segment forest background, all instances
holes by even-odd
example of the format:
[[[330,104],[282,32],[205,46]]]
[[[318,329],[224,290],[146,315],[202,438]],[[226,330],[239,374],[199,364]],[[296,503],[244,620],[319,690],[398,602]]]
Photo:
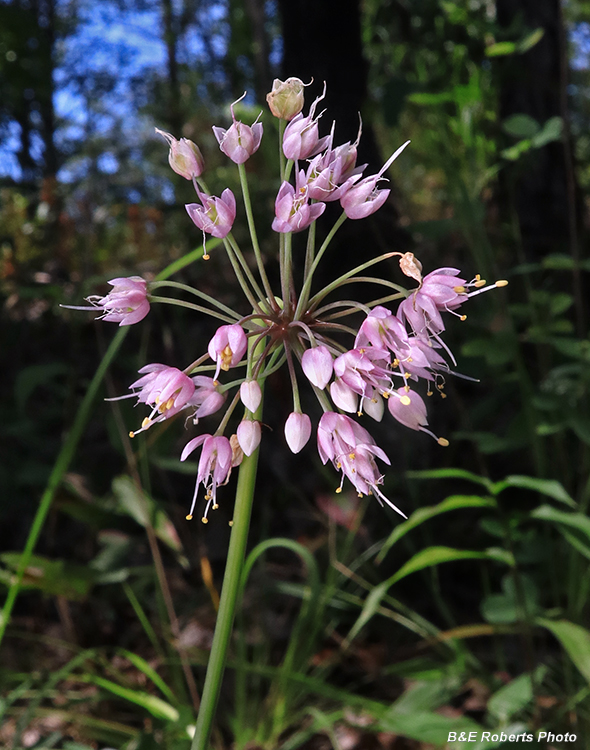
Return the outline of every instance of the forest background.
[[[0,744],[12,748],[189,748],[210,644],[231,519],[232,485],[209,526],[184,521],[196,470],[178,462],[182,423],[131,444],[126,435],[137,419],[131,405],[103,402],[124,391],[146,361],[186,362],[205,346],[214,329],[179,309],[155,309],[146,324],[123,335],[114,327],[60,307],[106,291],[108,278],[138,274],[151,278],[164,269],[227,301],[234,295],[221,253],[200,261],[202,238],[183,210],[193,191],[168,168],[166,147],[154,127],[195,140],[206,155],[210,185],[220,189],[238,180],[217,149],[210,125],[228,123],[228,104],[249,91],[242,110],[248,123],[263,109],[264,145],[247,164],[257,177],[253,197],[256,216],[271,216],[276,188],[276,125],[263,103],[275,76],[312,80],[306,106],[327,82],[325,133],[336,119],[336,142],[355,139],[361,111],[364,129],[358,157],[374,174],[401,141],[413,143],[390,171],[393,192],[385,208],[365,223],[349,222],[328,255],[326,266],[353,267],[360,257],[390,250],[414,251],[427,272],[444,265],[511,281],[507,289],[475,300],[450,333],[461,371],[480,381],[452,380],[433,417],[433,429],[452,441],[444,451],[426,437],[382,425],[373,430],[393,460],[385,491],[411,518],[407,522],[346,492],[339,494],[311,448],[294,457],[285,448],[279,426],[289,411],[288,384],[279,373],[269,380],[267,420],[277,439],[264,441],[250,543],[253,567],[244,592],[213,741],[213,747],[353,750],[445,747],[451,731],[575,733],[577,747],[590,747],[590,633],[588,627],[590,466],[588,240],[590,200],[590,2],[549,0],[362,0],[224,0],[0,0],[0,273],[2,398],[0,404],[0,593],[9,595],[1,618]],[[512,746],[500,738],[468,747]]]

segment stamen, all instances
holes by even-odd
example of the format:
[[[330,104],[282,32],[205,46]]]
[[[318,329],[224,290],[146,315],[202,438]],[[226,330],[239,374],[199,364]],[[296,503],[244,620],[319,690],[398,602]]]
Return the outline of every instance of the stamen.
[[[193,515],[191,514],[189,514],[185,517],[187,521],[191,521],[193,519]]]

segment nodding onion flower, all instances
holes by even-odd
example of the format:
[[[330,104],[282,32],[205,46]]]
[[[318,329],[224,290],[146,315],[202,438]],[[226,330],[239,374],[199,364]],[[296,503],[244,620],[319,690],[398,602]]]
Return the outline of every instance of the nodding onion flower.
[[[274,115],[289,122],[282,133],[282,151],[288,162],[282,165],[274,218],[268,220],[277,236],[280,290],[271,287],[258,241],[244,164],[258,149],[263,135],[260,122],[248,127],[236,119],[232,104],[230,129],[213,128],[222,152],[237,164],[255,264],[250,264],[230,231],[238,213],[234,194],[226,188],[219,198],[212,196],[203,180],[204,162],[198,146],[159,131],[169,142],[171,168],[194,183],[198,201],[185,207],[198,229],[221,239],[245,297],[245,311],[236,311],[198,289],[174,282],[158,281],[149,283],[138,277],[112,279],[113,290],[105,297],[89,296],[90,310],[101,310],[103,319],[125,325],[140,322],[154,302],[183,304],[220,321],[206,350],[183,370],[164,364],[146,365],[124,398],[133,398],[152,409],[132,436],[185,412],[193,423],[222,409],[230,390],[236,391],[214,433],[194,436],[182,450],[181,461],[200,447],[196,484],[189,519],[197,503],[200,484],[205,488],[205,507],[201,517],[206,523],[209,511],[218,507],[217,490],[228,481],[232,469],[259,447],[263,433],[260,415],[264,380],[284,364],[290,375],[293,406],[284,426],[285,443],[294,454],[304,450],[312,434],[312,418],[302,411],[299,387],[307,382],[323,413],[317,426],[317,443],[320,459],[342,473],[338,493],[347,479],[360,496],[370,495],[405,516],[382,492],[383,478],[378,462],[390,465],[389,458],[358,419],[382,420],[387,402],[389,414],[403,427],[428,433],[443,446],[449,442],[429,431],[426,405],[419,392],[422,382],[442,394],[445,375],[452,374],[455,360],[442,338],[448,313],[464,319],[457,310],[473,296],[508,283],[502,280],[489,285],[478,276],[468,283],[455,268],[439,268],[422,277],[422,266],[412,253],[388,252],[341,273],[324,289],[312,293],[313,276],[334,235],[346,218],[357,220],[376,212],[388,198],[389,190],[378,187],[388,169],[410,142],[399,147],[376,175],[362,177],[365,165],[356,166],[358,141],[333,147],[333,132],[321,138],[316,108],[326,91],[312,103],[308,115],[303,117],[303,82],[294,78],[275,82],[269,100]],[[366,304],[349,300],[324,303],[324,299],[341,285],[366,280],[366,269],[398,256],[401,278],[410,281],[411,289],[373,275],[370,280],[388,289],[387,296]],[[343,212],[321,246],[315,247],[315,224],[324,212],[326,201],[339,202]],[[292,235],[305,230],[309,231],[301,287],[297,288],[293,271]],[[153,295],[158,287],[187,290],[197,298],[199,304]],[[227,435],[233,412],[241,402],[245,411],[234,432]],[[218,380],[231,370],[237,372],[228,383]],[[341,321],[349,316],[356,322],[347,326]]]

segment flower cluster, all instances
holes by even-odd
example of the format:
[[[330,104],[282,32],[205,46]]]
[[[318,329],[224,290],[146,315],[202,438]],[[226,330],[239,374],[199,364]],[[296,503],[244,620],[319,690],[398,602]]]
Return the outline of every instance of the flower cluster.
[[[237,165],[256,267],[250,265],[231,232],[238,211],[234,193],[226,188],[219,197],[211,195],[202,177],[206,166],[197,145],[158,130],[170,144],[169,161],[175,172],[193,181],[198,201],[185,206],[192,221],[204,233],[221,239],[247,302],[247,313],[243,315],[197,289],[174,282],[159,281],[148,284],[138,277],[112,280],[113,290],[106,297],[88,297],[92,309],[100,309],[103,318],[125,324],[136,323],[146,315],[152,302],[175,302],[174,297],[154,297],[154,290],[169,287],[196,295],[200,304],[177,301],[223,322],[211,338],[206,352],[183,370],[161,364],[146,365],[126,396],[152,408],[134,435],[185,411],[194,423],[224,407],[229,390],[236,390],[215,432],[194,436],[182,450],[181,461],[200,448],[196,486],[188,519],[192,517],[200,485],[204,486],[206,503],[202,518],[206,523],[209,510],[217,508],[217,488],[227,482],[232,469],[257,450],[262,436],[261,416],[264,380],[284,364],[289,369],[294,405],[284,427],[285,440],[292,453],[300,452],[312,437],[312,418],[301,409],[299,386],[306,381],[315,394],[323,413],[317,427],[317,445],[321,461],[341,472],[340,492],[346,477],[360,495],[372,495],[404,516],[382,493],[383,476],[376,461],[390,465],[388,457],[358,420],[365,415],[380,422],[387,406],[390,415],[402,426],[429,434],[443,446],[449,443],[429,431],[425,399],[419,392],[424,381],[426,394],[443,393],[446,375],[453,373],[455,360],[443,339],[446,313],[465,319],[458,310],[469,298],[507,283],[501,280],[489,285],[478,276],[467,282],[456,268],[441,268],[423,276],[421,263],[410,253],[388,252],[345,272],[325,288],[312,292],[313,276],[333,237],[345,219],[359,220],[377,211],[388,198],[389,190],[380,186],[387,170],[408,144],[404,143],[375,175],[363,176],[366,165],[356,166],[358,141],[334,146],[334,127],[327,136],[320,136],[317,108],[326,91],[314,101],[304,117],[303,82],[292,77],[284,82],[277,80],[267,98],[273,114],[280,119],[282,164],[272,229],[277,233],[281,293],[271,289],[257,238],[244,164],[258,149],[263,135],[263,123],[244,124],[237,118],[232,104],[230,128],[213,127],[221,151]],[[413,281],[410,289],[378,277],[368,277],[388,290],[387,295],[366,305],[352,301],[324,301],[340,285],[367,281],[366,269],[397,256],[402,277]],[[343,212],[319,249],[315,247],[314,224],[323,213],[327,202],[339,202]],[[292,235],[309,229],[302,286],[298,291],[294,284]],[[233,434],[225,435],[233,413],[241,402],[245,412]],[[218,378],[232,368],[242,372],[224,385]],[[342,318],[360,316],[355,328],[342,324]],[[396,311],[385,305],[396,302]]]

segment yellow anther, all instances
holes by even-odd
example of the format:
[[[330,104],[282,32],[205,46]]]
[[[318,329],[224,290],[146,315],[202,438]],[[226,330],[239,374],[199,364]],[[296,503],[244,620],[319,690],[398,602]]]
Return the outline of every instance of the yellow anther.
[[[232,527],[233,527],[234,523],[233,519],[232,521],[231,519],[228,523],[229,526]]]
[[[509,282],[506,280],[497,280],[494,285],[497,287],[503,287],[507,286]]]
[[[388,399],[390,395],[388,392],[382,392],[382,394],[383,398]]]
[[[208,519],[206,517],[202,517],[201,521],[202,521],[203,524],[207,524],[208,523]]]
[[[404,376],[405,378],[409,378],[411,377],[411,373],[407,372],[404,372]],[[405,386],[406,391],[408,391],[410,390],[408,386]]]
[[[460,320],[463,321],[465,321],[467,319],[467,315],[464,314],[460,316]]]
[[[336,494],[340,494],[342,492],[342,488],[340,487],[339,487],[335,490]]]
[[[202,259],[206,261],[210,259],[210,255],[209,254],[205,254]]]
[[[358,417],[362,417],[363,416],[363,412],[361,411],[357,411],[357,415]]]
[[[410,388],[407,384],[406,386],[405,384],[404,389],[407,392],[405,393],[409,393],[411,389]],[[411,376],[409,375],[411,374],[407,373],[404,375],[408,378]]]
[[[350,452],[352,453],[349,453],[349,458],[350,460],[354,460],[356,457],[354,452]]]
[[[482,280],[481,279],[481,275],[480,274],[476,274],[475,276],[475,280],[478,281]],[[485,284],[485,281],[484,282]]]
[[[480,288],[486,285],[486,283],[487,283],[485,279],[480,279],[478,278],[474,284],[474,285],[476,288]]]
[[[352,468],[351,470],[351,474],[352,472],[353,474],[356,473],[356,469],[354,468]]]
[[[136,437],[135,436],[135,433],[132,431],[129,432],[129,437],[132,438]]]
[[[443,398],[443,399],[447,397],[447,394],[441,391],[440,394],[441,398]]]
[[[341,463],[339,462],[338,461],[336,466],[339,471],[341,468]]]
[[[411,399],[406,395],[407,396],[403,396],[400,398],[400,402],[404,405],[410,405],[411,403]]]
[[[142,428],[145,428],[149,426],[151,422],[149,417],[145,417],[142,422]]]
[[[453,289],[454,292],[458,294],[465,293],[466,291],[465,287],[463,286],[455,286]]]
[[[408,357],[406,361],[410,363],[414,360],[413,359],[412,357]]]
[[[220,507],[219,506],[217,503],[212,506],[212,510],[216,510]]]
[[[174,405],[174,397],[170,397],[166,403],[165,405],[165,409],[167,410],[171,409]]]
[[[233,356],[233,352],[228,344],[223,350],[220,355],[221,359],[221,364],[220,366],[222,370],[227,371],[230,369],[231,361]]]
[[[362,498],[363,497],[362,493],[359,492],[358,495],[359,498]]]
[[[155,404],[158,405],[160,404],[160,395],[157,395],[155,399]]]
[[[193,519],[193,515],[192,514],[188,514],[186,517],[187,522],[188,521],[191,521]]]
[[[399,366],[400,363],[398,358],[395,358],[392,363],[392,367],[396,367]]]
[[[438,444],[444,447],[448,447],[449,445],[449,441],[446,439],[441,437],[437,439]]]

